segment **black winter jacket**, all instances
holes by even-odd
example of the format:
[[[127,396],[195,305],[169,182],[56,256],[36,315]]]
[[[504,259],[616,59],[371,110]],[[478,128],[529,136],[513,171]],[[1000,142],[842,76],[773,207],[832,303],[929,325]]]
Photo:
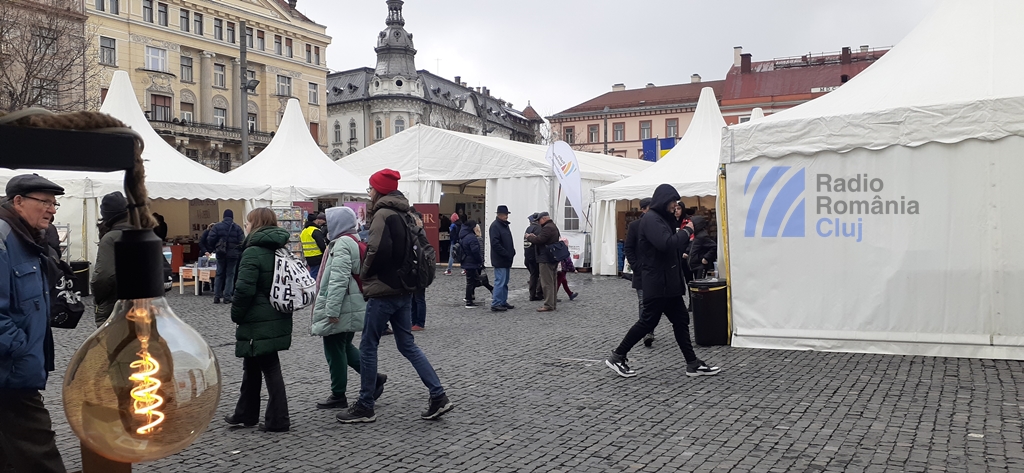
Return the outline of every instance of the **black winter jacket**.
[[[211,251],[215,251],[218,259],[229,259],[236,260],[240,258],[243,250],[242,245],[245,235],[241,227],[234,223],[233,217],[226,217],[221,221],[213,226],[207,238],[207,244]],[[218,244],[222,242],[223,240],[225,251],[217,251]]]
[[[558,242],[560,237],[560,233],[553,220],[549,220],[548,222],[540,226],[539,232],[533,237],[528,238],[531,243],[536,253],[537,263],[547,263],[552,264],[559,263],[559,261],[553,261],[548,250],[549,245]]]
[[[650,209],[640,220],[637,256],[641,266],[643,295],[645,300],[667,297],[678,297],[684,294],[684,279],[681,263],[681,257],[688,247],[692,230],[687,227],[677,231],[674,215],[666,211],[667,204],[678,200],[679,196],[673,186],[663,183],[655,191]]]
[[[369,233],[367,241],[367,250],[361,271],[364,297],[368,299],[407,294],[411,293],[402,283],[400,272],[407,252],[411,250],[406,220],[410,207],[408,200],[400,191],[394,191],[371,203],[368,217]]]
[[[639,227],[641,219],[636,219],[627,226],[627,232],[624,244],[624,254],[626,259],[629,263],[633,272],[632,283],[632,288],[637,289],[642,289],[642,267],[637,258],[636,250],[639,237]]]
[[[495,268],[511,268],[516,252],[510,227],[510,222],[497,219],[489,227],[488,233],[490,244],[491,266]]]
[[[536,252],[532,244],[525,236],[525,234],[538,234],[540,230],[540,225],[536,223],[531,223],[524,234],[524,255],[525,263],[530,264],[537,264]]]
[[[717,242],[712,238],[707,230],[708,225],[707,218],[700,216],[694,216],[692,220],[694,227],[695,235],[688,250],[689,260],[688,264],[691,270],[713,270],[717,255]],[[706,265],[702,263],[702,259],[706,259],[709,263]]]
[[[461,247],[461,267],[464,269],[481,269],[483,266],[483,253],[480,241],[477,237],[474,231],[476,225],[471,226],[465,223],[462,227],[459,240]]]

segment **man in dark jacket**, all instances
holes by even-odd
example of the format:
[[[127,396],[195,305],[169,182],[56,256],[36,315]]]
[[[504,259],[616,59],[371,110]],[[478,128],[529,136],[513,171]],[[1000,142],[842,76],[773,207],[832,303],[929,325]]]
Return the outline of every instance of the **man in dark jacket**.
[[[50,416],[45,406],[40,391],[46,388],[48,373],[54,370],[54,356],[53,339],[49,324],[51,304],[49,294],[53,287],[45,270],[50,250],[45,241],[45,231],[51,224],[57,210],[56,196],[65,194],[62,187],[35,174],[13,176],[6,186],[6,199],[0,206],[0,470],[6,471],[8,464],[19,472],[66,472],[56,444]]]
[[[208,237],[208,245],[214,249],[216,256],[217,264],[214,288],[215,295],[214,304],[220,304],[222,297],[227,304],[233,296],[234,289],[235,273],[242,250],[241,245],[245,237],[243,230],[233,222],[233,213],[232,209],[226,209],[223,214],[223,219],[212,228]]]
[[[537,262],[536,252],[531,243],[524,235],[524,261],[530,275],[528,284],[530,301],[539,301],[544,299],[543,293],[540,282],[540,277],[539,266]],[[540,232],[540,226],[537,222],[539,213],[534,213],[529,216],[529,226],[524,234],[536,234]]]
[[[510,227],[508,206],[499,205],[496,212],[497,216],[495,221],[490,226],[488,232],[490,242],[491,264],[494,269],[495,279],[492,296],[491,311],[502,312],[515,307],[508,304],[508,287],[511,269],[516,252]]]
[[[676,340],[687,362],[686,376],[716,375],[720,368],[708,366],[696,357],[689,337],[688,314],[684,300],[684,279],[681,266],[681,256],[687,247],[692,233],[692,223],[677,231],[675,224],[674,210],[678,204],[679,196],[674,187],[663,183],[656,190],[652,198],[650,211],[641,218],[636,253],[641,266],[644,310],[639,320],[629,330],[620,344],[606,361],[606,365],[622,377],[633,377],[637,373],[627,365],[627,354],[643,337],[655,328],[664,314],[672,324]]]
[[[406,288],[402,281],[401,269],[413,245],[410,240],[409,219],[410,203],[398,189],[399,173],[388,168],[371,175],[367,217],[369,229],[366,255],[362,264],[361,275],[364,297],[368,299],[360,347],[360,365],[361,385],[359,399],[347,410],[335,416],[338,421],[344,423],[375,422],[374,403],[382,388],[378,388],[378,347],[386,326],[390,321],[399,352],[410,362],[429,391],[430,399],[427,410],[420,415],[422,419],[436,419],[453,408],[435,371],[421,350],[415,343],[411,328],[412,290]]]
[[[708,220],[702,216],[693,216],[692,220],[694,231],[694,237],[688,252],[688,265],[693,274],[693,279],[703,279],[708,271],[713,269],[717,256],[717,242],[710,235],[707,229],[709,225]]]
[[[100,207],[101,220],[98,225],[100,240],[92,276],[92,291],[95,303],[95,322],[97,327],[103,324],[110,316],[117,300],[117,287],[115,275],[114,250],[115,241],[121,236],[122,232],[133,228],[128,219],[128,202],[121,192],[117,191],[106,195],[102,199]]]
[[[627,232],[624,244],[624,254],[627,261],[630,265],[633,274],[632,287],[637,291],[639,311],[638,309],[639,318],[643,316],[643,303],[642,274],[641,265],[636,256],[636,249],[639,236],[639,228],[640,220],[639,218],[631,222],[627,227]],[[651,198],[645,198],[640,200],[640,210],[642,215],[647,213],[651,204]],[[644,345],[649,348],[652,347],[654,340],[653,330],[644,337]]]
[[[168,233],[168,226],[166,222],[164,217],[160,214],[154,212],[152,216],[157,220],[158,224],[156,228],[154,228],[154,232],[162,241],[166,241]]]
[[[459,240],[461,247],[461,266],[465,273],[466,279],[465,308],[474,308],[479,305],[474,302],[475,296],[475,289],[480,283],[480,276],[483,266],[483,252],[475,231],[477,224],[475,220],[467,220],[461,227],[461,232],[459,236]]]
[[[557,292],[556,288],[557,278],[557,269],[560,262],[553,259],[548,249],[549,245],[559,242],[560,232],[547,212],[538,213],[539,233],[528,233],[526,237],[535,251],[538,264],[542,289],[545,296],[545,304],[536,310],[540,312],[556,311]]]

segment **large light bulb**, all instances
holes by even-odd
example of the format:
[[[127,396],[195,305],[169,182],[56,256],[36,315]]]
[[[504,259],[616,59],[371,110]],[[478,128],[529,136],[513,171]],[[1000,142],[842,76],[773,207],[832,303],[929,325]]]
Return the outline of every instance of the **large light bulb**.
[[[111,460],[130,463],[159,459],[185,449],[206,429],[218,405],[221,385],[219,365],[213,352],[198,333],[174,314],[163,295],[162,264],[152,254],[162,259],[159,242],[151,230],[126,231],[115,245],[115,270],[118,282],[118,301],[110,318],[88,338],[71,359],[64,379],[63,396],[64,409],[72,430],[88,448]]]

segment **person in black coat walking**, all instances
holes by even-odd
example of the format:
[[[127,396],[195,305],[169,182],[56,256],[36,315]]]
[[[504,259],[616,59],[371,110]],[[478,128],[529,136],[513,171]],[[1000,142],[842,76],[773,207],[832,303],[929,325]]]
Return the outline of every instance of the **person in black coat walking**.
[[[460,235],[461,255],[461,266],[465,273],[466,279],[465,308],[474,308],[479,305],[474,302],[475,296],[475,289],[480,283],[480,272],[483,267],[483,257],[482,248],[474,230],[478,224],[473,220],[466,220],[462,226]]]
[[[242,245],[245,235],[241,227],[233,222],[233,213],[232,209],[226,209],[223,214],[223,220],[212,227],[207,238],[207,246],[213,249],[216,255],[217,264],[214,285],[215,296],[213,303],[218,304],[222,299],[228,304],[233,296],[236,269],[242,254]]]
[[[536,233],[528,233],[527,238],[535,252],[539,269],[541,284],[545,297],[543,306],[537,309],[538,312],[547,312],[556,310],[557,294],[557,269],[559,262],[553,258],[548,249],[550,245],[558,243],[561,236],[559,231],[548,212],[543,212],[538,215],[539,228]]]
[[[710,235],[708,231],[709,222],[704,216],[694,216],[692,220],[694,231],[694,237],[688,252],[688,265],[693,274],[693,279],[703,279],[708,271],[713,270],[717,255],[717,242]]]
[[[636,249],[639,238],[639,226],[641,219],[637,218],[627,226],[627,232],[624,244],[624,255],[633,272],[632,287],[636,290],[638,299],[638,317],[642,318],[643,310],[642,269],[640,262],[637,260]],[[642,215],[647,213],[651,204],[652,198],[645,198],[640,200],[640,210]],[[646,335],[643,341],[646,347],[651,348],[654,341],[653,328],[652,331]]]
[[[687,362],[686,376],[716,375],[720,368],[709,366],[698,359],[691,344],[688,325],[689,319],[683,296],[685,291],[680,255],[686,250],[693,232],[692,225],[676,230],[674,212],[680,196],[672,185],[662,184],[656,190],[652,198],[650,211],[640,219],[636,254],[641,266],[644,311],[640,318],[629,330],[620,344],[606,361],[607,366],[623,377],[634,377],[637,373],[628,366],[627,354],[643,337],[655,328],[664,314],[672,324],[675,338]]]
[[[491,263],[494,269],[495,279],[492,296],[491,311],[502,312],[515,307],[507,303],[510,272],[516,252],[510,227],[508,206],[499,205],[496,212],[497,216],[494,222],[489,227],[488,234],[490,243]]]
[[[524,235],[524,261],[530,275],[528,280],[529,296],[529,301],[539,301],[544,299],[544,295],[540,282],[540,273],[535,250],[532,246],[532,243]],[[537,234],[540,230],[540,226],[537,222],[539,218],[537,213],[529,215],[529,226],[524,234]]]

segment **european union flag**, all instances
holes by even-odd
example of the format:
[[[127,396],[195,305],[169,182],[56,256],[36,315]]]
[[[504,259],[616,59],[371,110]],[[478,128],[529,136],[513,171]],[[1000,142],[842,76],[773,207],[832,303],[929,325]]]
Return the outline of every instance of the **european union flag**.
[[[654,162],[658,160],[657,144],[658,140],[657,138],[648,139],[642,140],[643,160]]]

